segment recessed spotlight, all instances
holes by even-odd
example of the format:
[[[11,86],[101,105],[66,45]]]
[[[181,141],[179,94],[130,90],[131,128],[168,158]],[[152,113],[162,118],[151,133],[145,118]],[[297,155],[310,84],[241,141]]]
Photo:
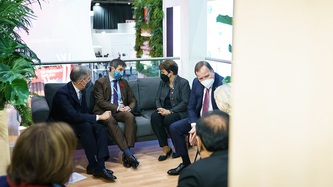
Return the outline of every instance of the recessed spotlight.
[[[95,3],[95,6],[100,6],[100,3]]]

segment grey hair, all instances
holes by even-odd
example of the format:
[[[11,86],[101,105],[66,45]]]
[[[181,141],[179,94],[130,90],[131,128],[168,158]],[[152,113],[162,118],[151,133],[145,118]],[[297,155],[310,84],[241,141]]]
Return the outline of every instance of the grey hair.
[[[88,67],[84,66],[77,65],[75,66],[74,66],[70,74],[70,78],[72,82],[76,82],[81,79],[83,79],[88,75],[90,74],[90,69]]]

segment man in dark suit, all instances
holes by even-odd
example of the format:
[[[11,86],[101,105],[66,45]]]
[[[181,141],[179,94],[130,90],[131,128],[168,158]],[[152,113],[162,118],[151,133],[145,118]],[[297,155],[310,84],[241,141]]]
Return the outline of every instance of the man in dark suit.
[[[167,174],[174,175],[179,175],[182,170],[191,164],[188,154],[185,138],[185,136],[189,134],[191,144],[194,144],[196,139],[195,138],[196,134],[195,127],[197,121],[202,115],[208,111],[214,110],[218,109],[214,97],[214,92],[216,88],[222,84],[223,77],[216,73],[208,62],[204,61],[201,61],[196,64],[195,69],[195,73],[197,77],[193,80],[192,87],[188,108],[188,118],[183,119],[178,121],[171,124],[169,128],[170,134],[173,140],[174,145],[176,152],[175,154],[182,157],[182,162],[175,168],[168,170]]]
[[[86,169],[87,174],[92,174],[96,177],[101,177],[107,180],[112,180],[116,179],[112,171],[105,168],[105,161],[109,158],[109,154],[107,144],[107,134],[106,127],[96,122],[99,120],[106,120],[110,118],[112,112],[106,111],[98,115],[90,114],[87,106],[86,97],[86,86],[90,83],[91,77],[89,68],[82,66],[75,66],[72,70],[70,74],[71,81],[57,91],[53,99],[50,115],[50,120],[67,122],[73,128],[80,140],[85,151],[88,162],[87,171]]]
[[[123,152],[122,158],[124,167],[129,167],[138,168],[139,162],[130,150],[131,147],[134,147],[136,136],[137,128],[134,115],[131,112],[134,108],[136,104],[136,99],[135,101],[134,95],[128,83],[125,79],[122,79],[123,73],[126,65],[121,59],[115,59],[110,62],[110,75],[96,81],[94,90],[95,98],[95,105],[93,110],[95,114],[100,114],[106,111],[110,110],[113,114],[109,120],[102,122],[107,125],[108,130],[118,146]],[[119,121],[124,123],[125,127],[123,133],[118,124]]]
[[[229,116],[227,113],[217,110],[206,113],[202,118],[200,118],[197,123],[196,128],[197,137],[196,135],[198,150],[200,153],[201,159],[191,165],[183,170],[180,174],[178,181],[178,187],[185,187],[189,186],[194,187],[217,187],[215,186],[223,187],[227,187],[228,180],[228,138],[229,120]]]

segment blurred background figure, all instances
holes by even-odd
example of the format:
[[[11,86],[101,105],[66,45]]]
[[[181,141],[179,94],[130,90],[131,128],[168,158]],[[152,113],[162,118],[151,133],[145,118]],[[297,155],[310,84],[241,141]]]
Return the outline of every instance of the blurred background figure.
[[[44,123],[36,124],[24,130],[17,140],[12,154],[11,163],[8,167],[7,172],[7,176],[0,176],[0,186],[3,187],[7,186],[28,187],[39,186],[37,187],[46,186],[65,186],[64,184],[68,182],[73,170],[73,156],[77,141],[76,135],[72,129],[68,124],[61,122],[48,124]]]

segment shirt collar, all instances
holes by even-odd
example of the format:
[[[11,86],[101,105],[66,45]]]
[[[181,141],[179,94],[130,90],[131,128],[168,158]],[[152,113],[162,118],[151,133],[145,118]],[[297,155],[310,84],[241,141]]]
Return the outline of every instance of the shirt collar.
[[[110,83],[111,82],[114,80],[117,80],[114,78],[109,74]]]
[[[72,84],[77,94],[78,93],[81,91],[77,88],[76,87],[72,81]]]

